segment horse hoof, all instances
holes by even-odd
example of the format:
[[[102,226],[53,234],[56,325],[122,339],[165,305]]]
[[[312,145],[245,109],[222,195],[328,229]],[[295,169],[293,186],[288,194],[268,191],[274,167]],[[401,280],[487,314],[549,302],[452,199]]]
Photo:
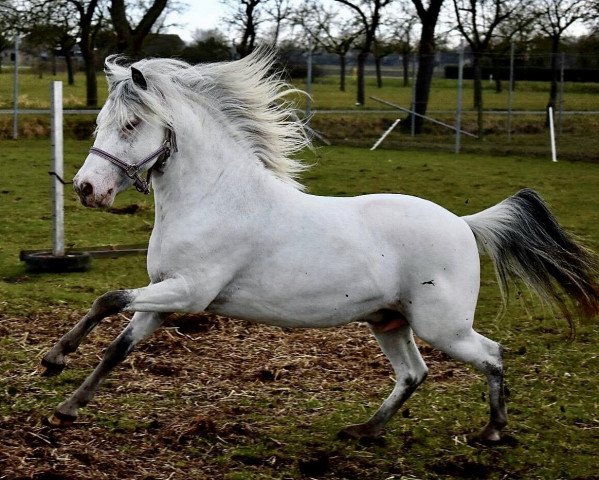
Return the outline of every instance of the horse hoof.
[[[54,427],[61,428],[65,428],[71,426],[75,421],[77,417],[76,416],[64,414],[60,412],[56,411],[54,414],[46,419],[48,425]]]
[[[65,363],[56,363],[52,362],[42,359],[41,364],[39,369],[41,376],[47,377],[51,377],[59,375],[64,369],[66,365]]]
[[[372,440],[376,439],[380,437],[382,433],[380,430],[376,430],[369,426],[364,424],[359,424],[357,425],[352,425],[345,428],[338,433],[338,437],[344,439],[349,439],[347,438],[362,440]]]
[[[468,442],[470,445],[475,444],[479,444],[489,446],[497,445],[501,444],[502,440],[499,430],[487,426],[480,431],[477,435],[472,435]]]

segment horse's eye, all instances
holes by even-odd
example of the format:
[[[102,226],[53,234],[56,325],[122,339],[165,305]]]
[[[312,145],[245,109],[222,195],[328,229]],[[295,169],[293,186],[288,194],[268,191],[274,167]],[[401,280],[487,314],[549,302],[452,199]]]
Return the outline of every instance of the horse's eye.
[[[135,119],[125,124],[124,129],[129,132],[131,132],[139,125],[140,121],[140,119],[136,118]]]

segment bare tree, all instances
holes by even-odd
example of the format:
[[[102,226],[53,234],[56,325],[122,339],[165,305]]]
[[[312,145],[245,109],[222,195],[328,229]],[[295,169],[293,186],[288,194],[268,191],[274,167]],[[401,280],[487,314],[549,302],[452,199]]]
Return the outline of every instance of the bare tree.
[[[523,5],[523,0],[453,0],[454,7],[457,23],[457,28],[468,44],[473,55],[474,95],[474,106],[477,110],[478,139],[483,137],[483,109],[482,86],[482,59],[489,50],[496,28],[509,17],[517,9]]]
[[[2,65],[2,52],[11,48],[13,44],[13,40],[11,37],[16,33],[17,29],[16,27],[19,23],[18,18],[19,14],[17,9],[13,2],[9,0],[0,0],[0,72]]]
[[[381,17],[382,9],[391,3],[394,0],[334,0],[337,2],[347,6],[356,14],[358,21],[363,25],[363,35],[359,47],[359,51],[357,57],[357,87],[356,104],[361,105],[365,105],[365,63],[368,56],[371,53],[378,28],[381,21]]]
[[[141,16],[137,24],[133,25],[127,11],[132,8],[132,4],[123,0],[111,0],[111,5],[109,10],[113,26],[117,36],[117,52],[122,53],[127,53],[133,57],[137,57],[141,56],[143,42],[167,7],[168,0],[154,0],[148,5],[142,4],[138,6]]]
[[[96,106],[98,102],[97,91],[96,64],[97,59],[95,50],[97,37],[104,23],[106,5],[105,0],[65,0],[75,8],[79,32],[78,33],[80,50],[84,61],[84,68],[86,80],[86,106]]]
[[[427,110],[434,67],[436,47],[436,40],[435,31],[442,5],[444,0],[430,0],[426,9],[422,0],[412,0],[417,12],[421,25],[421,32],[418,51],[418,70],[415,88],[415,103],[413,107],[414,111],[420,115],[426,115]],[[414,120],[416,133],[421,133],[423,121],[422,117],[416,116]],[[407,125],[410,122],[403,122]]]
[[[502,92],[502,80],[500,72],[500,67],[506,67],[509,62],[508,52],[511,50],[512,43],[514,47],[515,56],[521,55],[525,53],[537,28],[531,20],[533,13],[531,7],[531,1],[522,5],[522,7],[517,9],[504,21],[497,27],[495,37],[491,42],[489,50],[493,72],[496,93]],[[515,88],[515,80],[513,80],[512,88]]]
[[[301,26],[306,33],[311,37],[315,45],[322,48],[326,51],[339,57],[340,66],[339,89],[345,92],[346,66],[347,54],[353,47],[363,30],[361,24],[357,24],[353,19],[347,19],[340,15],[338,11],[328,8],[324,5],[319,3],[306,2],[302,8],[297,11],[295,18],[295,23]]]
[[[240,57],[244,57],[253,51],[256,45],[258,25],[263,21],[263,13],[260,9],[259,6],[264,4],[265,0],[220,0],[229,10],[224,20],[241,34],[241,40],[235,46],[237,53]]]
[[[409,8],[412,4],[409,0],[405,0],[399,4],[400,8],[398,13],[392,12],[391,17],[387,24],[393,38],[397,46],[397,51],[401,56],[403,76],[403,86],[407,87],[409,84],[410,59],[414,51],[413,39],[418,21],[418,17],[416,13],[413,9]]]
[[[29,1],[28,20],[23,27],[27,31],[30,42],[42,45],[53,52],[53,73],[56,69],[54,52],[58,51],[64,56],[69,86],[74,84],[73,49],[77,43],[78,28],[77,13],[72,4],[65,2],[56,2],[48,0]]]
[[[550,107],[555,108],[557,96],[558,72],[559,67],[558,58],[562,36],[572,25],[579,21],[588,20],[591,16],[594,8],[599,10],[595,1],[591,0],[537,0],[535,3],[535,13],[534,17],[539,28],[544,34],[548,36],[551,42],[551,82],[549,98],[547,109]]]
[[[265,11],[267,17],[273,24],[272,36],[269,42],[275,48],[279,39],[283,23],[292,18],[294,12],[292,6],[291,0],[267,0]]]
[[[396,38],[390,35],[384,36],[379,34],[375,37],[372,50],[375,63],[375,65],[377,88],[382,88],[383,84],[382,77],[382,67],[381,69],[382,60],[388,56],[398,52],[399,50],[399,45]]]

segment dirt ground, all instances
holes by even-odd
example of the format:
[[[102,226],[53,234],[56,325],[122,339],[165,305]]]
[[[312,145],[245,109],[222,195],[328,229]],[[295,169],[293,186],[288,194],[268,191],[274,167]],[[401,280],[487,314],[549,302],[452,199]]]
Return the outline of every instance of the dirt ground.
[[[57,338],[79,319],[81,312],[68,312],[61,308],[52,314],[33,314],[27,317],[0,315],[0,341],[7,356],[0,360],[0,402],[4,402],[0,417],[0,479],[70,480],[75,479],[310,478],[324,475],[328,478],[360,478],[360,466],[310,449],[311,418],[335,409],[339,403],[355,402],[356,413],[366,418],[360,402],[381,402],[391,386],[391,370],[366,325],[356,324],[329,330],[290,330],[257,325],[210,315],[174,316],[153,337],[141,345],[111,376],[101,389],[97,399],[80,412],[79,420],[68,430],[45,426],[44,419],[56,404],[72,391],[100,358],[102,350],[128,321],[123,315],[108,318],[70,360],[70,367],[57,379],[41,378],[35,370],[41,356]],[[435,380],[470,374],[442,354],[420,346]],[[285,446],[287,440],[279,435],[282,423],[291,423],[296,435],[305,435],[306,450],[293,454]],[[235,449],[240,445],[254,445],[259,452],[261,443],[268,443],[272,450],[283,452],[262,458],[254,452]],[[256,473],[248,477],[233,475],[237,469]],[[297,410],[293,402],[309,402]]]

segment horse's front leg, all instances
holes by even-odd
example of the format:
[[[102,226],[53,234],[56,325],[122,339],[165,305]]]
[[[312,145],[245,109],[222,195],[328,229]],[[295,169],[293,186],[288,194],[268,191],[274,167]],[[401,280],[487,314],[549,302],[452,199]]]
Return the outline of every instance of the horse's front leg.
[[[136,312],[130,323],[105,352],[104,358],[92,373],[67,401],[61,404],[49,420],[51,424],[59,426],[72,423],[76,419],[78,409],[88,403],[93,397],[100,383],[117,364],[122,361],[137,343],[148,336],[160,326],[165,314],[175,311],[192,312],[202,311],[213,299],[217,290],[205,290],[204,292],[190,291],[189,284],[184,278],[179,277],[167,280],[138,289],[110,292],[97,299],[91,313],[104,316],[124,310]],[[68,333],[59,343],[55,350],[64,356],[65,346],[73,347],[67,342],[85,336],[77,333],[70,337]]]
[[[48,419],[49,423],[55,426],[67,426],[75,421],[78,409],[86,405],[94,396],[99,386],[113,368],[121,362],[131,351],[137,343],[152,334],[162,324],[166,314],[151,312],[136,312],[128,325],[107,349],[102,360],[95,369],[69,398],[59,406],[53,415]]]
[[[60,374],[66,365],[65,356],[75,352],[85,337],[99,324],[101,320],[113,314],[122,311],[129,301],[129,295],[123,291],[114,291],[107,293],[96,299],[88,313],[46,353],[41,362],[43,368],[42,375],[47,376],[52,376]]]
[[[89,312],[46,353],[41,362],[43,368],[42,375],[47,376],[52,376],[60,374],[66,365],[66,355],[75,352],[83,340],[104,318],[124,310],[133,311],[150,311],[167,312],[185,310],[185,306],[189,303],[190,297],[187,285],[183,279],[168,279],[144,288],[133,290],[122,290],[109,292],[97,298],[94,302]]]

